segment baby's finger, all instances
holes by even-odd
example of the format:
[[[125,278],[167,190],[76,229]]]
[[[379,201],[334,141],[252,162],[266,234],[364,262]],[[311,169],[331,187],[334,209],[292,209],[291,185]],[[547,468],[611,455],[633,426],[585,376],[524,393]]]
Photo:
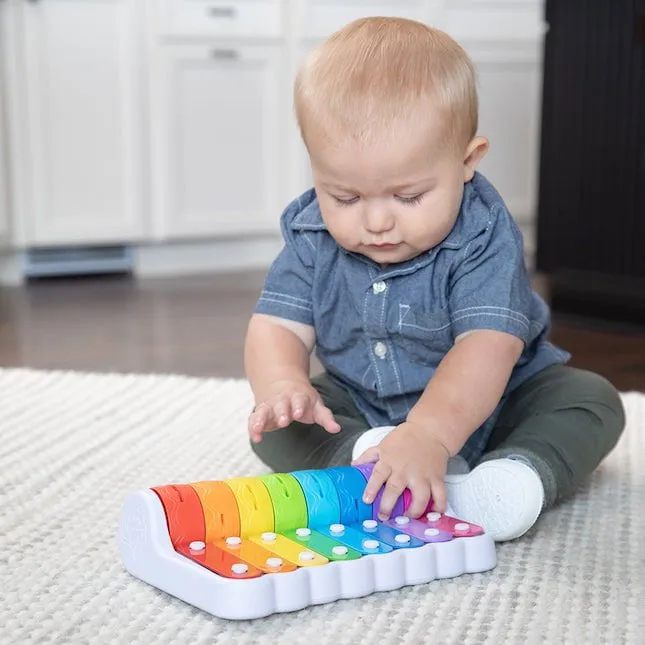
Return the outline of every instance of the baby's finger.
[[[371,504],[387,480],[391,473],[391,469],[388,465],[381,461],[377,461],[372,471],[370,478],[367,483],[363,496],[363,501],[367,504]],[[369,451],[366,451],[363,456],[364,457]],[[371,450],[376,450],[376,448],[372,448]]]
[[[259,405],[256,409],[249,417],[248,428],[251,438],[255,443],[259,443],[261,441],[262,433],[266,430],[271,410],[267,405]]]
[[[273,406],[273,413],[278,427],[285,427],[291,422],[291,400],[286,396],[281,396]]]
[[[431,487],[426,481],[410,487],[410,490],[412,498],[412,502],[406,513],[409,517],[415,519],[421,516],[428,506],[432,492]]]
[[[304,417],[310,404],[309,399],[305,394],[294,394],[291,399],[291,408],[292,418],[299,421],[308,422]]]
[[[333,434],[338,433],[341,429],[340,425],[335,420],[332,411],[327,407],[326,407],[322,401],[318,401],[314,408],[314,421],[328,432]]]
[[[379,446],[373,446],[364,451],[360,456],[352,461],[351,465],[355,466],[364,464],[373,463],[377,462],[380,457]]]
[[[398,499],[403,493],[406,487],[405,482],[397,476],[392,475],[388,479],[380,503],[378,511],[378,517],[381,521],[385,521],[389,519]]]
[[[447,504],[447,496],[444,482],[440,479],[431,482],[433,509],[441,513],[445,512]]]

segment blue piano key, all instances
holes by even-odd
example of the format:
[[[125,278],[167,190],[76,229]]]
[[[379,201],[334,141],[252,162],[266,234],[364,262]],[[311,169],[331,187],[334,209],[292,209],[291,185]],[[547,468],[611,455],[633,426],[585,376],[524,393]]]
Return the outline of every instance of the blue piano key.
[[[368,535],[364,532],[354,527],[346,526],[339,524],[335,526],[333,525],[318,526],[312,527],[318,532],[333,539],[342,544],[358,551],[363,555],[368,555],[388,553],[392,552],[393,548],[375,537]],[[330,528],[340,528],[342,525],[342,531],[334,531]],[[375,548],[370,548],[373,541]]]
[[[396,549],[403,548],[413,548],[423,546],[425,542],[407,533],[395,529],[380,522],[376,522],[376,527],[372,528],[367,528],[362,524],[357,525],[353,527],[360,531],[366,535],[378,540]],[[397,540],[397,536],[405,536],[401,537]]]
[[[364,477],[359,470],[351,466],[342,466],[324,469],[324,471],[332,480],[337,491],[340,504],[340,522],[346,525],[358,523],[372,518],[373,508],[371,504],[365,504],[362,499],[365,490],[366,482]]]
[[[339,498],[333,481],[324,470],[305,470],[289,473],[299,482],[304,494],[308,513],[308,527],[316,524],[327,525],[340,522],[341,512]]]

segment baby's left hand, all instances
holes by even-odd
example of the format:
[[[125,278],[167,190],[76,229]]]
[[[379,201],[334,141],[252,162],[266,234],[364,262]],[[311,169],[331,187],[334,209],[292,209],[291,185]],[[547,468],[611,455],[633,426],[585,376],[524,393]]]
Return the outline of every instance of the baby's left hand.
[[[448,449],[434,436],[429,428],[406,422],[397,427],[384,438],[379,445],[369,449],[353,462],[356,465],[375,462],[372,474],[367,484],[364,494],[364,502],[371,505],[384,483],[385,487],[381,500],[378,518],[382,521],[388,520],[396,502],[406,488],[409,488],[412,495],[412,503],[406,514],[413,518],[419,517],[426,509],[431,497],[438,512],[445,512],[446,496],[444,482],[449,456]]]

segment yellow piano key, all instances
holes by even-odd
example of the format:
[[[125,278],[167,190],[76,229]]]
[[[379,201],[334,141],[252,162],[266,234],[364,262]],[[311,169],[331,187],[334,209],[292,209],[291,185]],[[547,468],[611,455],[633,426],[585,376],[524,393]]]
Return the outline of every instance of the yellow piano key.
[[[250,536],[250,540],[260,545],[274,553],[280,557],[300,567],[319,566],[330,562],[327,558],[313,551],[309,550],[304,546],[287,538],[282,535],[270,532],[266,532],[258,536]]]
[[[240,522],[240,537],[244,538],[254,534],[260,534],[267,531],[273,531],[275,527],[273,505],[267,488],[258,478],[235,478],[224,481],[232,490],[238,506]]]

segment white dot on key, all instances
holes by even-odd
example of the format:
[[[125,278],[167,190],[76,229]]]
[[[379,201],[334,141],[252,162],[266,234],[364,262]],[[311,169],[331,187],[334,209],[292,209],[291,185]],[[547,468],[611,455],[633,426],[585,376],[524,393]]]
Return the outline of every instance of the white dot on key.
[[[376,529],[378,525],[377,521],[373,520],[364,520],[362,524],[365,529],[370,530]]]
[[[273,568],[277,568],[281,567],[283,563],[282,559],[275,557],[272,557],[268,558],[266,563],[268,567]]]
[[[456,531],[468,531],[470,528],[469,524],[465,523],[457,523],[454,527]]]
[[[429,528],[424,531],[424,535],[428,537],[435,537],[439,535],[441,532],[437,529],[433,528]]]
[[[341,556],[345,555],[349,552],[348,551],[347,547],[343,546],[336,546],[332,548],[332,551],[334,555]]]
[[[296,531],[296,535],[301,538],[308,537],[311,535],[311,530],[308,528],[298,528]]]
[[[363,544],[365,548],[369,550],[373,550],[378,549],[380,543],[376,540],[365,540]]]
[[[395,523],[398,525],[406,525],[410,523],[410,518],[406,516],[397,516],[395,519]]]
[[[409,535],[401,534],[395,536],[395,540],[396,542],[401,544],[405,544],[409,543],[411,539]]]
[[[241,543],[241,538],[236,536],[231,536],[233,537],[227,537],[226,540],[226,544],[229,546],[239,546]]]
[[[266,533],[262,533],[261,537],[262,541],[267,542],[272,542],[276,540],[276,534],[272,532],[264,532]]]
[[[310,551],[304,551],[299,554],[299,559],[304,561],[308,561],[313,560],[315,556],[313,555],[315,554]]]
[[[233,573],[240,575],[244,574],[248,572],[248,567],[246,564],[240,563],[236,563],[231,566]]]
[[[205,543],[202,541],[194,541],[190,543],[189,548],[192,551],[200,551],[205,549]]]
[[[437,512],[431,512],[426,515],[427,519],[427,520],[432,522],[437,521],[441,519],[441,514]]]
[[[343,524],[337,524],[332,524],[330,527],[330,531],[333,533],[341,533],[343,532],[345,528]]]

